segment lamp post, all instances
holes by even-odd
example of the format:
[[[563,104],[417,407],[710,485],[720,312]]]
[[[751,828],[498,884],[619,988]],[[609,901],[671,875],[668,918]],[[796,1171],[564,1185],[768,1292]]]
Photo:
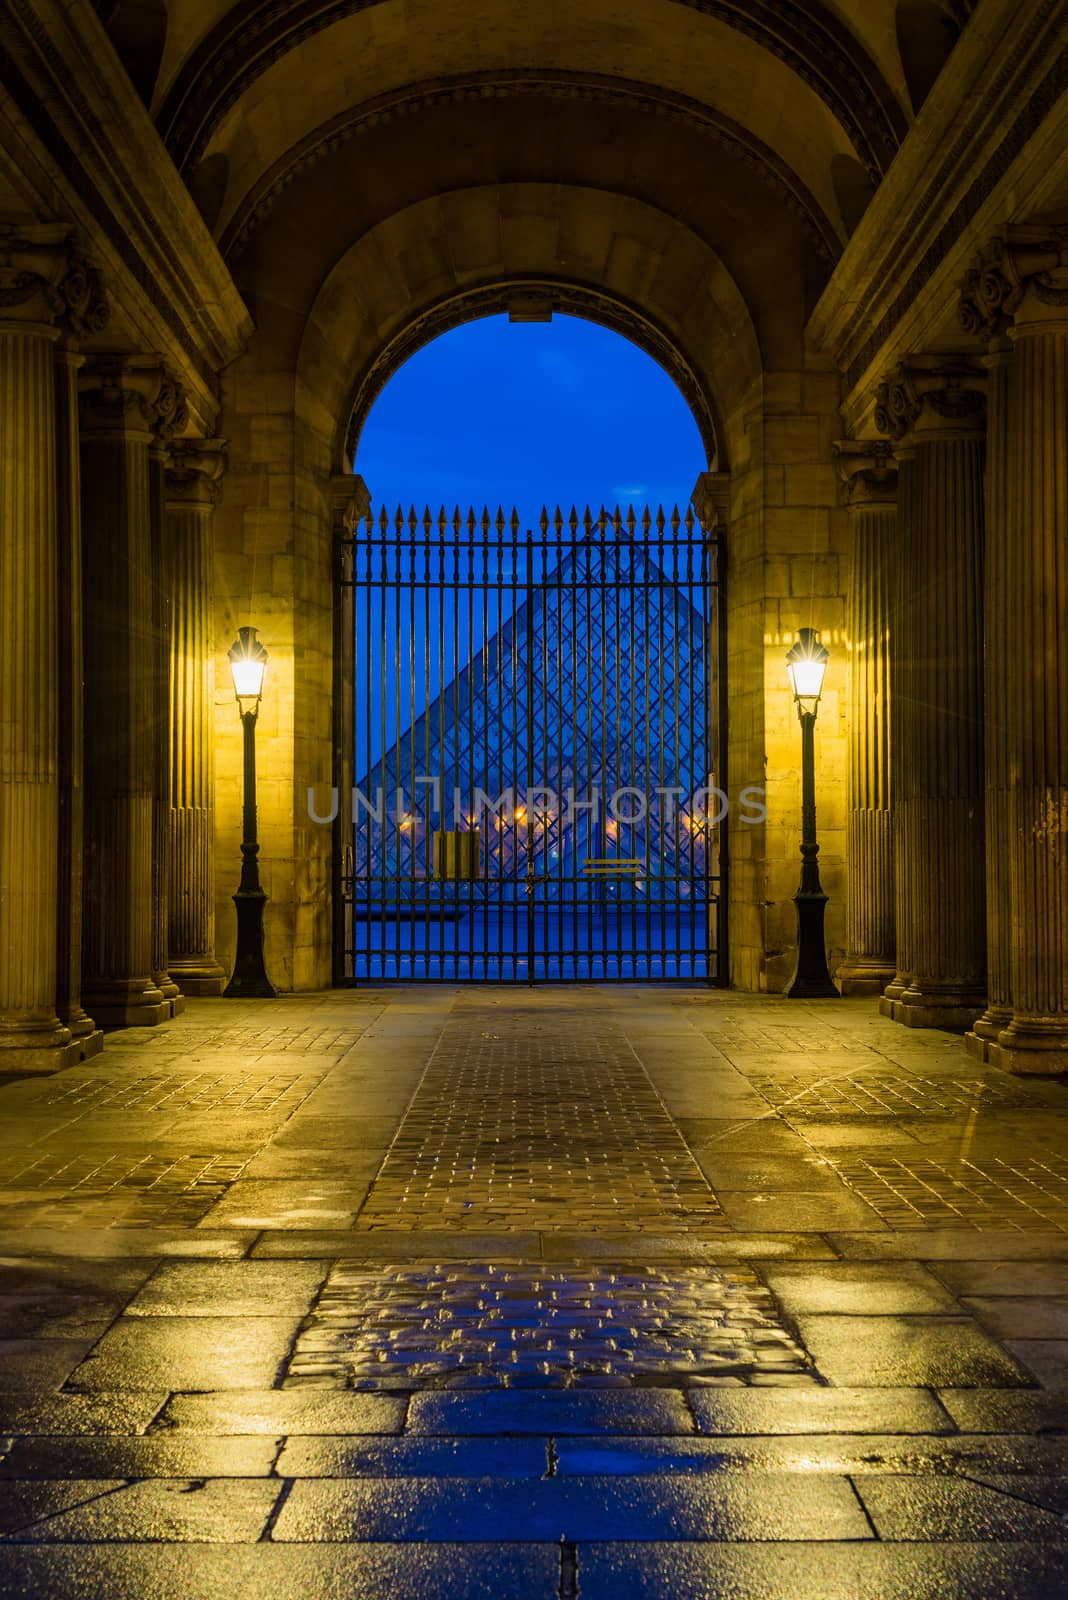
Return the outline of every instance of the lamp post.
[[[250,998],[270,998],[277,994],[265,971],[263,952],[263,914],[267,897],[259,881],[256,797],[255,733],[268,653],[257,638],[257,629],[243,626],[228,654],[243,730],[244,756],[244,776],[242,866],[239,887],[233,898],[237,913],[237,944],[233,974],[224,993],[227,997]]]
[[[813,628],[803,628],[787,656],[788,671],[802,732],[802,864],[799,888],[794,896],[797,924],[797,960],[794,976],[786,992],[789,997],[839,997],[827,965],[824,931],[824,917],[827,900],[819,878],[815,804],[814,731],[821,690],[829,654]]]

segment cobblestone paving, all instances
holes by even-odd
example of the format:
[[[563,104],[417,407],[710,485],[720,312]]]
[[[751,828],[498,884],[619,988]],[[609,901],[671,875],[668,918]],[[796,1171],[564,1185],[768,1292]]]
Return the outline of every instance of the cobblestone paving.
[[[591,1233],[639,1228],[682,1233],[726,1228],[726,1220],[714,1194],[621,1030],[608,1021],[556,1008],[535,1021],[469,1008],[465,1018],[448,1022],[359,1217],[358,1226],[374,1230],[441,1226],[488,1231],[564,1228]]]
[[[373,1391],[427,1388],[693,1386],[815,1382],[810,1362],[782,1323],[772,1296],[751,1270],[738,1266],[659,1269],[654,1266],[531,1265],[451,1262],[377,1267],[344,1264],[333,1269],[299,1338],[288,1368],[287,1386],[346,1386]]]
[[[34,1108],[56,1107],[77,1112],[85,1110],[198,1112],[212,1110],[254,1112],[296,1108],[321,1081],[321,1075],[277,1073],[250,1074],[227,1072],[218,1074],[198,1073],[152,1073],[134,1078],[112,1079],[97,1075],[61,1080],[33,1100]]]
[[[1010,1088],[979,1077],[927,1077],[916,1074],[873,1071],[830,1077],[822,1075],[749,1076],[753,1085],[775,1108],[784,1110],[791,1118],[829,1119],[834,1117],[881,1116],[945,1116],[979,1107],[1003,1110],[1022,1108],[1030,1103]]]
[[[720,1600],[1049,1600],[1068,1593],[1068,1129],[1062,1091],[975,1068],[958,1038],[901,1030],[861,1001],[812,1002],[623,988],[549,992],[409,990],[251,1002],[195,1001],[169,1026],[110,1035],[101,1057],[54,1079],[0,1083],[0,1594],[44,1600],[337,1600],[623,1600],[713,1594]]]
[[[0,1189],[6,1190],[5,1203],[9,1205],[23,1197],[37,1201],[53,1198],[63,1203],[54,1209],[56,1220],[86,1221],[92,1213],[105,1226],[172,1224],[195,1225],[241,1174],[245,1162],[209,1154],[135,1156],[128,1152],[77,1154],[44,1151],[0,1160]],[[85,1205],[106,1197],[112,1203],[87,1210]]]
[[[1041,1231],[1052,1228],[1068,1232],[1068,1158],[1054,1155],[1030,1156],[1021,1152],[1012,1159],[947,1159],[872,1157],[842,1153],[829,1158],[837,1173],[893,1228],[921,1228],[940,1225]]]

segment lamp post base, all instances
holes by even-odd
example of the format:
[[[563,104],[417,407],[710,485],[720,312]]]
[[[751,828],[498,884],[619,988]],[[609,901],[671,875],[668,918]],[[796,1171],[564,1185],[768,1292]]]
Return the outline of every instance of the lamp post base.
[[[840,994],[831,977],[827,962],[824,935],[824,915],[828,896],[821,891],[799,890],[793,897],[796,910],[798,939],[797,962],[793,979],[785,992],[789,998],[839,998]]]
[[[262,889],[237,891],[232,897],[237,911],[237,947],[233,972],[229,983],[224,991],[224,998],[275,998],[277,993],[266,974],[263,952],[263,916],[267,895]]]

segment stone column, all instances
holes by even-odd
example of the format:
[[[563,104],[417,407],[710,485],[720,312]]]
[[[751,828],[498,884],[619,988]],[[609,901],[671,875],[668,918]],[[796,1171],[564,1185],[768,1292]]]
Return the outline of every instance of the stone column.
[[[890,584],[896,556],[897,468],[886,441],[844,441],[834,446],[840,475],[847,486],[852,539],[852,565],[848,609],[850,657],[849,690],[849,784],[847,838],[846,956],[836,975],[843,995],[879,995],[896,973],[892,822],[890,791]]]
[[[981,264],[965,275],[959,305],[959,316],[964,332],[987,340],[987,405],[983,590],[984,606],[984,780],[987,962],[987,1008],[966,1037],[967,1049],[981,1060],[988,1060],[989,1048],[1012,1019],[1011,959],[1012,939],[1010,880],[1011,845],[1006,744],[1009,716],[1005,693],[1003,609],[1015,557],[1011,522],[1013,507],[1009,492],[1008,417],[1008,382],[1012,347],[1003,306],[1009,287],[999,272],[989,273]]]
[[[186,995],[221,995],[227,978],[215,955],[215,820],[213,715],[214,693],[214,640],[213,517],[225,461],[223,440],[179,439],[173,444],[166,473],[163,580],[170,611],[169,694],[169,839],[170,861],[168,912],[169,971]]]
[[[182,386],[169,374],[165,374],[154,404],[153,442],[149,452],[149,495],[151,531],[154,664],[152,691],[153,700],[154,766],[152,823],[152,977],[174,1016],[184,1010],[185,1000],[169,968],[170,881],[171,869],[170,783],[171,779],[171,713],[169,684],[171,645],[172,596],[165,569],[165,468],[171,444],[188,423],[188,411]]]
[[[50,1071],[70,1060],[71,1032],[57,1014],[55,921],[58,885],[59,742],[58,574],[54,353],[62,298],[59,287],[69,263],[69,227],[64,225],[0,224],[0,614],[4,620],[0,633],[0,1071]]]
[[[1012,227],[996,246],[992,268],[1005,284],[1004,309],[1014,317],[1005,443],[1011,560],[1006,561],[990,667],[1004,674],[1005,725],[1000,747],[1008,790],[1009,884],[1012,1018],[989,1049],[989,1059],[1015,1073],[1052,1075],[1068,1072],[1068,523],[1068,226]]]
[[[98,1022],[114,1026],[155,1024],[171,1016],[171,1008],[153,978],[153,791],[156,774],[155,680],[157,639],[153,603],[149,457],[163,377],[158,358],[111,354],[97,355],[80,373],[85,647],[85,890],[83,937],[83,997]]]
[[[893,1017],[913,1027],[971,1027],[985,1006],[985,914],[982,725],[983,368],[965,357],[915,357],[881,387],[877,412],[878,426],[895,434],[902,479],[894,715],[894,804],[900,849],[894,867],[902,874],[897,933],[908,963],[909,984],[891,1004]]]

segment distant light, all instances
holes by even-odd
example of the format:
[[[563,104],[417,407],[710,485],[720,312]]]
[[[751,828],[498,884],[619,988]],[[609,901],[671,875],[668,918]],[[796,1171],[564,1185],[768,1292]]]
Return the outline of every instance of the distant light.
[[[248,626],[239,628],[238,637],[230,648],[228,653],[235,693],[242,713],[257,710],[261,699],[268,653],[257,637],[257,628]]]

